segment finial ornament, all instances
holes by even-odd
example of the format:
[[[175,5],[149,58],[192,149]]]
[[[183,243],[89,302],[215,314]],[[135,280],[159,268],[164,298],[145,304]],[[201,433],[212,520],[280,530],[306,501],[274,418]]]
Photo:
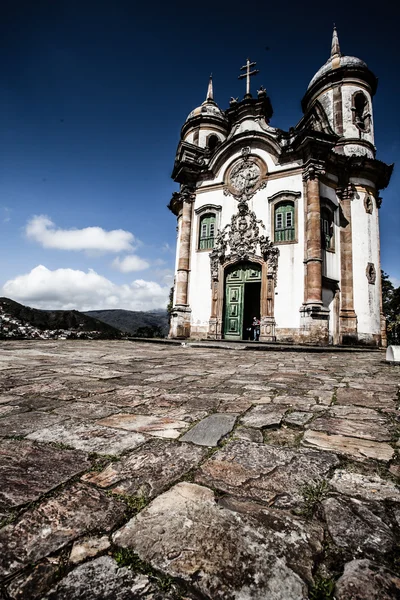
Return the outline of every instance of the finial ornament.
[[[338,56],[341,56],[340,48],[337,31],[336,26],[334,25],[332,38],[331,53],[331,58]]]
[[[242,66],[240,70],[243,71],[247,71],[238,76],[238,79],[242,79],[246,78],[246,91],[245,98],[250,98],[252,97],[250,91],[250,77],[256,75],[260,71],[256,69],[252,71],[251,72],[251,68],[255,66],[257,62],[251,62],[249,58],[247,58],[246,65]]]
[[[209,79],[208,87],[207,92],[206,101],[212,101],[214,100],[213,95],[213,83],[212,74],[211,72]]]

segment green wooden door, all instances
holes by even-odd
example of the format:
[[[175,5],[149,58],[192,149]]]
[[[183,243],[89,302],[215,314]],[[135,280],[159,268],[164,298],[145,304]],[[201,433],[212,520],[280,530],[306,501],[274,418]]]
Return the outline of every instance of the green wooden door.
[[[229,271],[226,276],[225,289],[225,307],[224,330],[224,339],[241,340],[243,337],[243,312],[244,304],[245,284],[253,281],[258,283],[261,279],[261,270],[259,266],[254,264],[248,263],[236,266]]]

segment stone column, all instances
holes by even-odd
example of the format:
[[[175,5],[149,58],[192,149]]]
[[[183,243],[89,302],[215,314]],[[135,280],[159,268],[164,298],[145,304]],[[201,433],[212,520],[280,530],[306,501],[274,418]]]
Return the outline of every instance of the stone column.
[[[176,293],[176,305],[187,305],[188,291],[188,283],[190,260],[191,225],[192,221],[192,200],[185,198],[183,202],[180,231],[179,244],[179,252],[177,272]]]
[[[304,303],[300,310],[302,320],[300,336],[303,340],[311,343],[322,344],[328,343],[328,328],[329,310],[323,307],[322,298],[322,260],[321,237],[321,216],[319,182],[319,176],[322,172],[321,166],[317,162],[309,161],[303,173],[303,178],[306,183],[305,214],[305,288]]]
[[[178,244],[179,249],[178,262],[175,285],[175,303],[171,315],[171,324],[169,337],[176,338],[186,338],[190,337],[190,328],[191,310],[188,301],[188,294],[190,263],[191,235],[192,223],[193,203],[195,196],[192,192],[185,187],[183,187],[180,193],[182,204],[181,220]]]
[[[353,279],[353,260],[352,237],[351,208],[351,202],[354,196],[354,192],[350,185],[337,190],[337,194],[340,198],[341,216],[340,247],[341,274],[340,287],[340,298],[341,300],[339,318],[340,328],[340,344],[350,344],[357,341],[357,316],[354,310]]]

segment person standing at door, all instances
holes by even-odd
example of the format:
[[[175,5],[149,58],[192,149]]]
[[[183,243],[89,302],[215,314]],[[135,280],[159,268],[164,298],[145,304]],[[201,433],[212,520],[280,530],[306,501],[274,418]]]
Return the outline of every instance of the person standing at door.
[[[260,333],[260,321],[257,317],[253,317],[252,327],[253,331],[253,340],[255,341],[259,341]]]

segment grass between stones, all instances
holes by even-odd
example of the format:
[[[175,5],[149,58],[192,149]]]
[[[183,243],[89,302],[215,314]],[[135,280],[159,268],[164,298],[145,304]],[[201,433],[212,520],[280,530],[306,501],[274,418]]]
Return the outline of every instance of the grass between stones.
[[[304,501],[304,506],[301,511],[301,514],[307,518],[312,518],[315,513],[323,500],[328,496],[330,489],[327,482],[324,478],[323,480],[306,484],[302,487],[301,491]]]
[[[133,550],[128,548],[114,547],[111,552],[111,555],[117,563],[118,567],[122,568],[124,567],[133,571],[134,573],[146,575],[153,584],[161,591],[165,593],[169,593],[174,600],[183,600],[182,590],[179,589],[180,587],[172,577],[154,569],[151,565],[140,559],[140,558]]]
[[[310,588],[309,593],[309,600],[334,600],[335,579],[329,578],[325,578],[321,576],[317,576],[315,579],[314,585]]]

